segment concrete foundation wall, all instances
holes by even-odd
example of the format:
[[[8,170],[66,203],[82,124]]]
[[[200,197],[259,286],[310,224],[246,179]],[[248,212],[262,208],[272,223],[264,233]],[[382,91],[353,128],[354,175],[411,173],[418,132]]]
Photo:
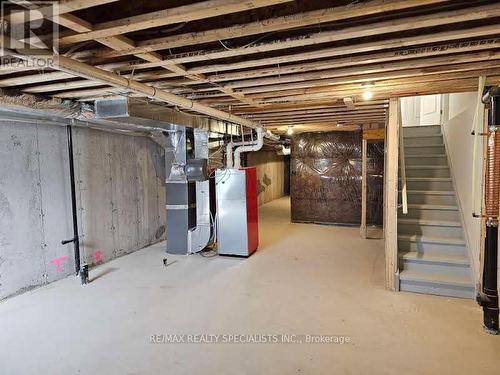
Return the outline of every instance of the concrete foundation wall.
[[[0,299],[4,298],[65,277],[74,273],[74,259],[73,244],[62,246],[60,240],[72,238],[72,222],[66,132],[64,127],[38,124],[0,123]],[[147,138],[126,136],[77,127],[74,131],[75,162],[82,260],[90,264],[100,263],[131,252],[163,239],[165,231],[165,221],[164,154],[160,147]]]

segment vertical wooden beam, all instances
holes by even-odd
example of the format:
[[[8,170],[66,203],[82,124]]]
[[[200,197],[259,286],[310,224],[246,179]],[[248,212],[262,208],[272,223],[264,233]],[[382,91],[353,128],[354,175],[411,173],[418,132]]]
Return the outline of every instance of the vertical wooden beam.
[[[367,144],[368,140],[363,137],[362,142],[362,203],[361,222],[360,233],[362,238],[365,239],[367,238],[366,218],[367,204]]]
[[[391,290],[399,290],[398,265],[397,257],[398,255],[397,242],[397,212],[398,190],[398,146],[399,142],[398,135],[399,127],[398,123],[399,103],[399,98],[391,98],[389,102],[389,117],[387,127],[387,131],[385,148],[386,158],[386,171],[384,191],[386,199],[384,203],[385,245],[386,277],[386,287]]]

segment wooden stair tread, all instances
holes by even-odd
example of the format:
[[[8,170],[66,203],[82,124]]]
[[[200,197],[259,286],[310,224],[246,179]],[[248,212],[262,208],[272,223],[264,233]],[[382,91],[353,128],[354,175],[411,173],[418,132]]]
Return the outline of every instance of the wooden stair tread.
[[[414,271],[402,270],[400,273],[400,280],[409,281],[442,284],[462,287],[475,288],[470,277],[460,275],[448,274],[442,274],[427,272],[418,272]]]
[[[443,181],[448,182],[452,181],[452,179],[448,177],[406,177],[406,180],[409,181]],[[398,178],[401,179],[401,178],[402,177]]]
[[[444,147],[444,144],[432,144],[430,145],[404,145],[405,148],[421,148],[436,147],[440,147],[440,148]]]
[[[465,246],[465,240],[459,238],[447,237],[436,237],[430,236],[414,235],[410,235],[400,234],[397,238],[404,241],[415,242],[430,243],[437,244],[454,245],[458,245]]]
[[[405,129],[414,128],[420,128],[420,129],[424,128],[441,127],[441,124],[434,124],[430,125],[404,125],[403,130]]]
[[[469,260],[466,256],[460,255],[437,254],[433,253],[423,253],[415,251],[410,251],[406,252],[401,252],[398,256],[404,260],[416,261],[424,263],[428,262],[432,263],[455,264],[453,265],[469,266]]]
[[[455,192],[454,191],[450,191],[430,190],[407,190],[407,194],[418,194],[437,195],[451,195],[455,196]],[[398,191],[401,192],[401,190]]]
[[[403,134],[403,137],[406,138],[437,138],[437,137],[441,138],[444,136],[441,134],[431,134],[433,135],[425,134],[427,135],[419,134]]]
[[[459,211],[457,206],[449,205],[443,205],[423,204],[408,204],[408,208],[418,209],[435,210],[455,211]]]
[[[406,154],[405,157],[408,158],[416,158],[414,157],[422,158],[426,158],[443,157],[447,157],[447,155],[445,154],[432,154],[420,155]]]
[[[408,165],[410,166],[405,166],[406,169],[449,169],[449,166],[433,165]]]
[[[408,218],[402,219],[398,219],[398,223],[401,224],[414,224],[418,225],[437,226],[459,227],[463,225],[459,222],[451,221],[437,220],[415,219]]]

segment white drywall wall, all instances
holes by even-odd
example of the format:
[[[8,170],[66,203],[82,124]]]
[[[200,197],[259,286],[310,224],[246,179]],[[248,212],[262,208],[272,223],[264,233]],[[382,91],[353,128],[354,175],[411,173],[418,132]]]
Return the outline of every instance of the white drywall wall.
[[[471,256],[472,268],[477,282],[477,275],[479,275],[479,263],[480,241],[481,231],[480,226],[481,220],[472,216],[473,210],[472,188],[473,144],[474,139],[471,133],[471,128],[475,113],[475,108],[477,100],[477,93],[457,93],[455,94],[449,94],[448,109],[448,120],[444,122],[442,129],[446,145],[450,166],[464,222],[464,228],[468,244],[469,252]],[[477,157],[476,166],[478,173],[478,177],[476,183],[476,195],[480,194],[482,163],[481,157]],[[482,142],[478,142],[479,146],[477,151],[477,155],[482,155]]]

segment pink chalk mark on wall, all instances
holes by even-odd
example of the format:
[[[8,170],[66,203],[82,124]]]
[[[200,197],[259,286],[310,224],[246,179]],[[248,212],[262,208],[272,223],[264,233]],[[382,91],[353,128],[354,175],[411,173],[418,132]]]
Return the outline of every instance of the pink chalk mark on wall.
[[[55,271],[58,273],[62,272],[62,269],[63,263],[67,262],[68,256],[60,256],[62,257],[58,257],[51,260],[50,263],[54,265],[56,267]]]
[[[94,259],[95,263],[98,263],[102,261],[102,251],[100,250],[96,250],[94,254]]]

